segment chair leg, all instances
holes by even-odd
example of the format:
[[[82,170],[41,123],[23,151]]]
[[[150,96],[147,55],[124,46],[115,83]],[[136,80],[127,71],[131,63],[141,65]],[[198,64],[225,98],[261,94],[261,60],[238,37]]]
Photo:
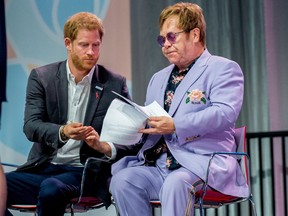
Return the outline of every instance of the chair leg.
[[[203,205],[203,201],[200,197],[199,202],[199,204],[200,216],[204,216],[204,210]]]
[[[74,205],[72,204],[70,204],[70,212],[71,216],[74,216]]]
[[[257,216],[257,213],[255,204],[251,196],[249,199],[249,200],[252,206],[253,214],[255,216]]]
[[[115,208],[116,214],[118,216],[120,216],[120,214],[117,207],[115,202],[114,201],[113,199],[112,204]]]

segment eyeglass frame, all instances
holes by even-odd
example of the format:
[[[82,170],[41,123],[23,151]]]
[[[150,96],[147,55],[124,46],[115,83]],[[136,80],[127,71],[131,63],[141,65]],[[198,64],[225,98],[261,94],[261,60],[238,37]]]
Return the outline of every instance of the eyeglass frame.
[[[175,32],[169,32],[165,35],[167,36],[163,36],[159,35],[157,37],[157,43],[162,47],[164,47],[164,45],[166,41],[166,38],[170,44],[175,44],[176,42],[176,40],[177,36],[181,33],[187,32],[185,33],[187,33],[191,31],[193,29],[191,29],[187,31],[185,30],[177,32],[173,33]],[[175,39],[171,39],[171,37],[169,41],[169,34],[174,36],[175,38]],[[163,40],[163,43],[160,42],[160,40]],[[171,40],[173,41],[170,41]]]

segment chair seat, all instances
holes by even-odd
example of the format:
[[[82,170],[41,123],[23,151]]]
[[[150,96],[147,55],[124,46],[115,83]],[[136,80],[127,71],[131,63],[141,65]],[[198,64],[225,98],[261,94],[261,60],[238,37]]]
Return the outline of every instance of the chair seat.
[[[87,209],[99,208],[104,206],[104,204],[99,198],[95,197],[83,197],[79,200],[81,201],[78,201],[78,198],[73,198],[70,202],[72,206],[73,204],[73,208],[75,212],[79,212],[89,210]]]
[[[204,198],[204,206],[215,206],[227,204],[233,202],[238,202],[236,201],[241,200],[244,198],[227,195],[223,194],[217,191],[212,190],[208,190],[207,192],[206,190],[206,194]],[[150,200],[150,204],[154,206],[152,207],[161,207],[161,202],[158,200]],[[202,190],[197,192],[196,193],[196,197],[200,197],[202,195],[203,191]],[[196,209],[198,207],[197,203],[196,205]]]
[[[21,212],[35,212],[37,208],[36,205],[21,205],[16,204],[14,205],[9,206],[9,209],[17,210]]]
[[[78,203],[78,198],[74,198],[70,200],[72,201],[69,201],[74,204],[81,205],[91,205],[91,206],[95,205],[99,205],[103,204],[101,200],[99,198],[95,197],[85,197],[81,198],[81,199]]]
[[[243,199],[241,198],[229,195],[224,194],[214,190],[207,190],[204,199],[204,203],[207,202],[212,202],[225,203],[234,202],[239,199]],[[203,190],[196,192],[196,197],[202,196]]]
[[[238,202],[237,201],[243,200],[243,198],[224,194],[219,192],[215,190],[207,190],[203,201],[203,205],[206,207],[212,207],[216,208],[226,204]],[[203,190],[199,190],[201,191],[196,192],[196,197],[201,197],[203,193]],[[196,209],[198,206],[197,201],[196,203]]]
[[[150,200],[150,203],[152,206],[158,208],[156,207],[161,207],[161,203],[160,200]]]
[[[73,211],[76,212],[85,212],[90,209],[99,208],[104,206],[103,202],[98,198],[94,197],[84,197],[79,201],[78,202],[78,198],[75,198],[71,199],[70,203],[66,208],[66,213],[71,212],[71,206],[69,205],[73,205]],[[21,205],[16,204],[14,205],[9,206],[9,209],[17,210],[21,212],[28,212],[35,213],[37,209],[37,206],[35,205]]]

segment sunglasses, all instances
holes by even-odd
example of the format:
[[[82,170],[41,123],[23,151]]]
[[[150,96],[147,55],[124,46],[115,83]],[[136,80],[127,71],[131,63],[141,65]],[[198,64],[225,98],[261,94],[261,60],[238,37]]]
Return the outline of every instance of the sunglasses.
[[[160,46],[163,47],[165,43],[166,39],[170,42],[168,43],[174,44],[176,42],[176,38],[178,34],[185,32],[185,30],[182,31],[174,33],[172,32],[168,32],[166,35],[166,37],[160,35],[157,37],[157,41]]]

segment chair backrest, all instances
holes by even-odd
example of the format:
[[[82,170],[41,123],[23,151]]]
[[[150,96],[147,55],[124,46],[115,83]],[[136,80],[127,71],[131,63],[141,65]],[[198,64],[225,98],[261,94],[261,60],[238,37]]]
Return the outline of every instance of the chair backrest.
[[[94,209],[104,207],[105,205],[99,197],[95,197],[88,191],[91,190],[91,183],[89,180],[89,173],[92,174],[90,170],[90,168],[96,165],[94,164],[100,161],[104,162],[108,162],[99,158],[90,157],[88,158],[87,158],[85,163],[82,176],[81,185],[80,196],[71,200],[70,201],[71,206],[71,210],[75,212],[83,212]]]
[[[243,153],[247,154],[247,150],[246,135],[246,126],[242,126],[244,127],[235,128],[235,133],[234,135],[237,146],[237,152],[239,153]],[[242,170],[242,172],[245,178],[248,185],[250,185],[249,174],[248,158],[248,154],[247,156],[238,156],[240,166]]]
[[[234,135],[237,146],[237,152],[246,152],[246,126],[242,126],[244,127],[235,128],[234,131],[235,129],[235,133]]]

